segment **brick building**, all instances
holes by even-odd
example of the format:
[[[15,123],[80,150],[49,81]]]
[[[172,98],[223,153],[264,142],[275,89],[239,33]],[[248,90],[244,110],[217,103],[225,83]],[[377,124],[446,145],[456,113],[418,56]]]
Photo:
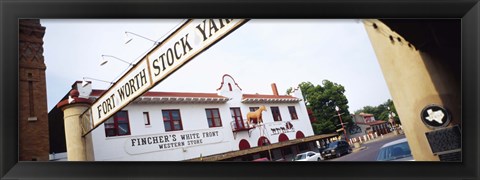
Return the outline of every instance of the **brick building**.
[[[42,27],[39,19],[21,19],[19,22],[19,108],[19,161],[49,161],[49,140],[46,87],[46,80],[45,76],[46,66],[44,62],[43,51],[43,37],[45,33],[45,27]]]

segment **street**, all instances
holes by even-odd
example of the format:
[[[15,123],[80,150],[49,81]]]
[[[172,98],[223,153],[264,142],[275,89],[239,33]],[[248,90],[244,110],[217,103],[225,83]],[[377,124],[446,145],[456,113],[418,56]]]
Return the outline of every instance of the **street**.
[[[404,135],[398,135],[396,136],[386,137],[383,139],[378,140],[370,142],[364,143],[361,146],[365,149],[350,153],[340,157],[341,158],[336,158],[328,160],[326,161],[376,161],[376,158],[380,147],[386,143],[399,139],[403,138],[406,136]]]

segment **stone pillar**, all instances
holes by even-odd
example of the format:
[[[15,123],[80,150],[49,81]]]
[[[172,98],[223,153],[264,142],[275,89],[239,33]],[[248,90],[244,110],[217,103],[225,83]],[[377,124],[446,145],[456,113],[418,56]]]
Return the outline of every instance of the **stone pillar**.
[[[365,20],[364,23],[367,33],[371,42],[391,95],[402,124],[403,129],[415,160],[420,161],[439,161],[439,157],[434,155],[431,150],[425,134],[431,130],[423,124],[420,115],[423,108],[430,104],[435,104],[440,105],[448,109],[452,115],[452,124],[459,124],[460,118],[459,83],[454,79],[455,75],[448,68],[443,57],[436,52],[438,54],[422,52],[415,47],[415,44],[411,44],[399,34],[393,31],[386,25],[378,20]],[[448,62],[457,61],[457,59],[449,59]]]
[[[78,98],[79,92],[75,89],[70,91],[70,96],[73,101],[69,102],[69,98],[58,103],[57,107],[62,109],[64,113],[64,118],[65,132],[68,161],[87,161],[86,141],[84,137],[82,137],[83,134],[80,115],[88,109],[91,105],[91,101],[87,99],[82,98]]]

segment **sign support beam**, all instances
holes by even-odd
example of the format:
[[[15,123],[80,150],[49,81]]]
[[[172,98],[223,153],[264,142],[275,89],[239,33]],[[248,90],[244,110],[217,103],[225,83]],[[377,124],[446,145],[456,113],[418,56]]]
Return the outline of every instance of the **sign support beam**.
[[[83,137],[137,98],[158,84],[192,59],[204,51],[248,21],[244,19],[189,19],[148,53],[116,82],[102,95],[92,104],[92,107],[87,110],[81,115],[83,131]]]

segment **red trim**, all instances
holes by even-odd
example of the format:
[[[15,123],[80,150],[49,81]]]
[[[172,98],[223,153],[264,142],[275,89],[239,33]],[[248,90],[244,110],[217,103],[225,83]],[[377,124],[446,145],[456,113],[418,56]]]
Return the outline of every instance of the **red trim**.
[[[283,133],[279,135],[279,142],[288,141],[289,140],[288,136]]]
[[[128,111],[119,111],[113,117],[113,128],[107,128],[104,124],[105,136],[107,137],[111,137],[122,136],[131,135],[131,131],[129,119]],[[124,112],[125,114],[126,122],[128,123],[122,123],[128,125],[128,130],[127,134],[119,134],[119,124],[121,124],[117,122],[119,121],[118,113],[121,113],[119,112]],[[110,136],[108,136],[107,130],[110,130],[108,129],[113,129],[115,134]],[[105,124],[109,124],[107,123],[105,121]]]
[[[242,150],[251,148],[251,147],[248,141],[244,139],[242,139],[239,143],[239,149]]]
[[[363,113],[359,113],[361,114],[357,114],[363,117],[369,117],[373,116],[373,114]]]
[[[272,114],[274,121],[282,121],[282,119],[280,111],[278,106],[272,106],[271,108],[270,106]]]
[[[88,99],[83,98],[73,97],[74,101],[71,103],[68,102],[68,99],[63,100],[59,102],[56,106],[58,108],[63,108],[65,106],[73,104],[86,104],[91,105],[92,103],[92,101]]]
[[[224,83],[225,76],[226,78],[227,76],[231,78],[237,87],[241,90],[242,90],[239,86],[234,79],[234,78],[227,74],[224,74],[222,78],[222,80],[221,84],[219,88],[217,88],[217,91],[221,89],[223,87]]]
[[[297,131],[296,135],[296,139],[304,138],[305,137],[302,131]]]
[[[148,91],[141,96],[144,97],[195,97],[216,98],[227,98],[214,93],[206,93],[184,92],[156,92]],[[267,99],[299,99],[297,98],[292,96],[286,95],[281,95],[277,96],[273,95],[253,94],[243,94],[242,99],[264,98]],[[107,91],[103,90],[94,89],[90,95],[94,97],[98,97],[102,95]]]
[[[299,99],[297,98],[292,96],[286,95],[277,95],[279,96],[271,95],[255,94],[243,94],[243,99],[256,98],[261,98],[278,99],[286,99],[284,98],[291,99]]]
[[[208,115],[208,110],[209,112],[210,110],[210,114],[212,118],[212,126],[209,125],[210,128],[215,127],[222,127],[222,122],[219,109],[217,108],[206,108],[205,110]],[[218,113],[219,125],[216,124],[215,119],[214,112],[216,111]],[[207,117],[207,122],[208,120],[208,116]]]
[[[180,111],[179,109],[162,109],[162,122],[169,122],[170,124],[171,130],[169,130],[165,129],[165,132],[175,131],[179,131],[183,130],[183,125],[181,116]],[[178,112],[179,120],[173,120],[172,112],[174,111],[176,111]],[[170,120],[167,120],[163,119],[163,113],[164,111],[167,112]],[[173,122],[175,121],[179,121],[180,129],[175,129],[174,123]]]
[[[156,92],[148,91],[141,96],[144,97],[197,97],[216,98],[226,98],[226,97],[218,95],[219,94],[213,93],[199,93],[179,92]],[[90,95],[91,96],[100,96],[107,91],[103,90],[100,90],[94,89]]]
[[[288,106],[288,109],[292,120],[298,120],[298,114],[296,112],[295,106]]]
[[[232,119],[233,118],[234,120],[236,125],[235,129],[245,129],[243,120],[240,107],[231,107],[230,109],[231,113],[233,109]],[[236,110],[238,109],[239,114],[237,114]],[[240,124],[242,125],[239,125]]]
[[[375,120],[375,121],[367,123],[361,122],[356,122],[356,124],[368,125],[373,126],[371,125],[375,125],[387,123],[389,122],[379,120]]]
[[[268,144],[271,144],[269,140],[269,139],[264,136],[261,136],[258,140],[257,145],[258,143],[259,148],[260,146],[264,146],[264,144],[263,144],[266,138]]]

